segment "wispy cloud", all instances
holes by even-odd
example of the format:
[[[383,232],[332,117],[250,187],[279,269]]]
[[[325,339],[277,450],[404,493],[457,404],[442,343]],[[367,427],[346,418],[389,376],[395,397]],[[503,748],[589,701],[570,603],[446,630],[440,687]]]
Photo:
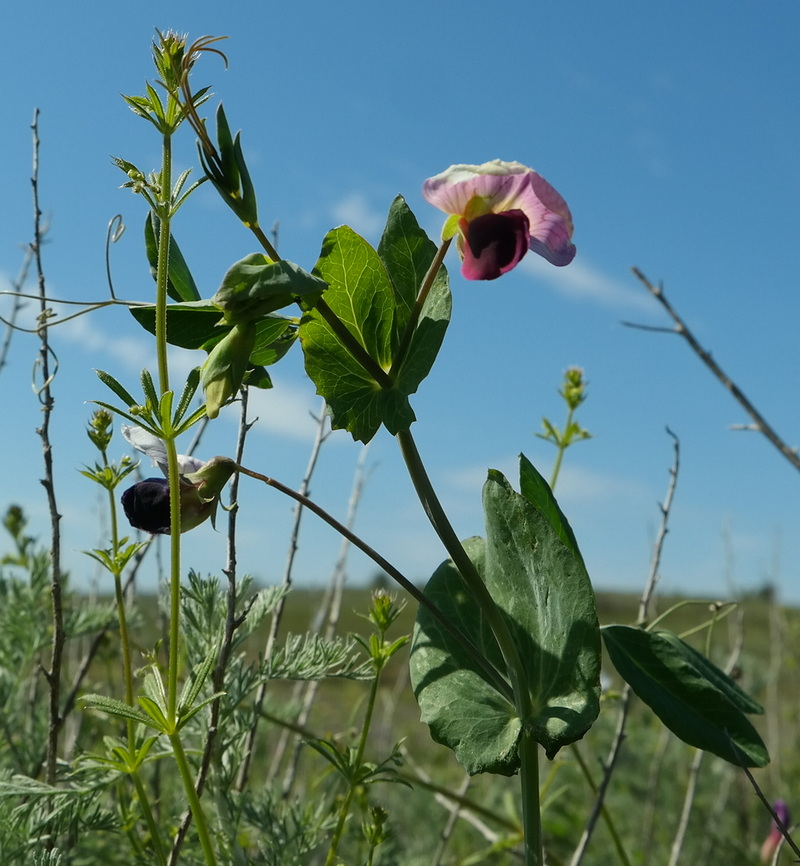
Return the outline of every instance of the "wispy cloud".
[[[611,501],[618,503],[627,502],[651,501],[652,495],[643,484],[634,479],[600,472],[574,464],[565,466],[559,476],[557,494],[559,500],[568,501],[574,506],[581,504],[596,504]],[[468,465],[449,471],[444,479],[453,491],[479,491],[487,478],[487,466]],[[518,489],[519,467],[519,458],[515,456],[495,461],[490,467],[500,471],[509,479],[514,487]],[[545,477],[549,477],[550,463],[536,466]]]
[[[277,378],[272,373],[274,387],[268,390],[250,389],[249,404],[250,415],[259,419],[254,430],[301,442],[311,442],[316,435],[322,404],[321,399],[312,393],[306,384],[302,387]]]
[[[102,363],[100,357],[112,358],[123,363],[127,369],[138,371],[152,363],[154,356],[154,352],[152,339],[141,338],[120,335],[119,329],[109,326],[104,328],[92,313],[75,318],[57,327],[57,335],[79,346],[83,351],[98,355],[98,363]]]
[[[347,225],[366,238],[377,236],[384,224],[385,216],[373,207],[365,193],[355,192],[348,195],[333,206],[331,212],[334,219],[339,223]]]
[[[633,276],[627,281],[608,276],[579,258],[566,267],[555,267],[537,255],[527,255],[518,266],[553,290],[573,299],[593,302],[602,306],[633,311],[653,311],[653,301],[647,293],[639,287]]]

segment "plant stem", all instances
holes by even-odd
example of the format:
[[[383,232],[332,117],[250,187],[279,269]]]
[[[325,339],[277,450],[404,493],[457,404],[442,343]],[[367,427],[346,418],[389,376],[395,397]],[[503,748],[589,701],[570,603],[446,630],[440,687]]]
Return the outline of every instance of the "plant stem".
[[[380,676],[380,669],[378,669],[372,683],[368,699],[355,759],[351,769],[357,775],[348,779],[348,789],[341,807],[336,827],[333,834],[325,866],[331,866],[335,863],[337,850],[349,812],[353,797],[360,781],[360,773],[377,695]]]
[[[560,438],[557,444],[557,454],[553,468],[550,483],[551,490],[555,488],[559,474],[564,454],[568,446],[567,442],[563,440],[572,423],[574,413],[574,409],[570,405],[564,427],[564,437]]]
[[[519,742],[521,792],[523,829],[525,844],[525,866],[540,866],[544,863],[542,843],[541,820],[541,811],[539,793],[539,745],[524,725]]]
[[[507,673],[510,679],[515,703],[522,719],[528,718],[531,711],[529,690],[525,684],[522,664],[517,647],[505,621],[471,560],[466,553],[438,499],[425,469],[410,430],[398,432],[396,437],[417,494],[428,518],[489,624],[505,660]]]
[[[207,866],[216,866],[217,860],[210,837],[205,814],[195,787],[191,772],[178,732],[177,731],[169,735],[170,740],[189,804],[192,812],[200,841],[204,853]]]
[[[159,828],[154,817],[147,792],[137,770],[131,773],[133,779],[142,812],[148,827],[154,846],[159,866],[164,866],[167,862],[167,855],[161,837]]]
[[[540,866],[542,862],[541,823],[538,790],[538,765],[537,746],[526,731],[525,723],[533,714],[530,691],[527,686],[523,664],[518,648],[503,616],[452,527],[437,497],[423,464],[410,430],[398,432],[397,438],[408,470],[420,501],[433,527],[462,577],[490,627],[503,656],[513,692],[513,702],[522,726],[520,745],[523,821],[525,833],[526,866]]]
[[[206,818],[190,772],[178,730],[178,676],[180,655],[181,529],[180,500],[180,472],[175,441],[173,435],[165,435],[164,442],[167,455],[170,505],[170,608],[168,660],[167,717],[172,732],[169,737],[208,866],[216,866],[216,857],[210,840]],[[160,396],[169,391],[167,343],[167,291],[169,275],[169,258],[171,223],[172,158],[171,131],[163,134],[161,183],[156,291],[156,347]],[[171,419],[160,418],[162,425],[170,424]]]
[[[167,355],[167,290],[169,275],[169,258],[171,211],[170,213],[172,150],[171,133],[163,134],[162,147],[161,195],[161,208],[157,215],[159,221],[158,232],[158,252],[156,282],[156,310],[155,335],[160,394],[169,391],[169,379]]]
[[[49,720],[45,778],[49,785],[55,784],[57,771],[57,758],[59,734],[64,721],[60,711],[60,698],[63,652],[66,639],[65,633],[62,591],[60,519],[55,493],[52,448],[49,433],[50,421],[54,404],[51,385],[57,369],[50,368],[51,356],[55,357],[49,344],[47,322],[49,312],[41,252],[44,230],[42,226],[38,191],[39,159],[38,110],[36,108],[31,126],[33,135],[33,159],[32,188],[34,215],[34,239],[31,246],[36,267],[40,306],[40,315],[37,330],[40,339],[39,370],[43,384],[39,387],[33,385],[42,406],[42,425],[37,429],[43,446],[44,478],[40,480],[46,491],[51,528],[50,569],[50,584],[52,607],[52,637],[50,667],[45,671],[49,692]]]
[[[274,479],[239,465],[238,471],[255,479],[259,480],[301,503],[327,523],[341,535],[365,553],[420,604],[426,607],[437,620],[469,653],[483,670],[494,686],[510,703],[514,703],[514,696],[511,688],[503,676],[491,663],[471,640],[447,617],[412,583],[394,566],[370,546],[312,500]]]

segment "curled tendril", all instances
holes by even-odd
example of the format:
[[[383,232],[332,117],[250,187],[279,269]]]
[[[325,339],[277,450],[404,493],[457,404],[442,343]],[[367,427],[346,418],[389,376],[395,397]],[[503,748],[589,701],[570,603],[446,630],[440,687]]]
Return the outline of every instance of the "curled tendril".
[[[119,241],[125,231],[126,227],[120,214],[116,214],[108,223],[105,250],[105,256],[107,280],[110,296],[113,300],[117,300],[114,290],[110,264],[110,250],[111,244]]]
[[[49,344],[45,347],[47,352],[53,360],[53,370],[49,375],[38,387],[36,383],[36,378],[38,370],[43,367],[43,363],[42,358],[37,358],[34,362],[32,386],[35,394],[43,405],[47,402],[46,390],[54,380],[59,370],[59,359],[52,347]],[[33,333],[39,333],[43,328],[41,327]]]

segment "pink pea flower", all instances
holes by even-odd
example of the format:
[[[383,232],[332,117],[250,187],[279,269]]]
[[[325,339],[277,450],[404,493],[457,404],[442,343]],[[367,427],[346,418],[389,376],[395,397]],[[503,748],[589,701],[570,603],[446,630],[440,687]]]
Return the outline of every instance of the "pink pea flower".
[[[775,853],[783,837],[783,836],[774,819],[773,819],[770,832],[762,844],[760,855],[761,862],[765,864],[772,864]],[[773,810],[780,820],[784,828],[788,830],[790,819],[788,806],[784,800],[776,800],[773,804]]]
[[[568,265],[577,252],[571,241],[573,226],[569,208],[558,192],[535,171],[519,163],[495,160],[480,165],[454,165],[423,183],[423,197],[431,204],[449,214],[442,233],[443,240],[457,235],[457,246],[463,262],[462,273],[465,278],[473,280],[493,280],[516,266],[530,248],[556,266]]]

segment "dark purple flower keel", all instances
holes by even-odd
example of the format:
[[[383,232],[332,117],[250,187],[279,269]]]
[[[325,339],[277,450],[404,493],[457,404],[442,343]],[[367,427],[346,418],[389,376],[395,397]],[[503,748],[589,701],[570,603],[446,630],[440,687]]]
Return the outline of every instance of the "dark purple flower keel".
[[[167,479],[161,478],[151,478],[138,482],[123,492],[121,500],[125,514],[132,527],[156,534],[168,534],[170,530],[170,499]]]
[[[501,214],[486,214],[475,219],[463,228],[466,240],[462,272],[465,278],[473,280],[489,280],[497,278],[517,265],[528,250],[529,220],[521,210],[512,210]]]

